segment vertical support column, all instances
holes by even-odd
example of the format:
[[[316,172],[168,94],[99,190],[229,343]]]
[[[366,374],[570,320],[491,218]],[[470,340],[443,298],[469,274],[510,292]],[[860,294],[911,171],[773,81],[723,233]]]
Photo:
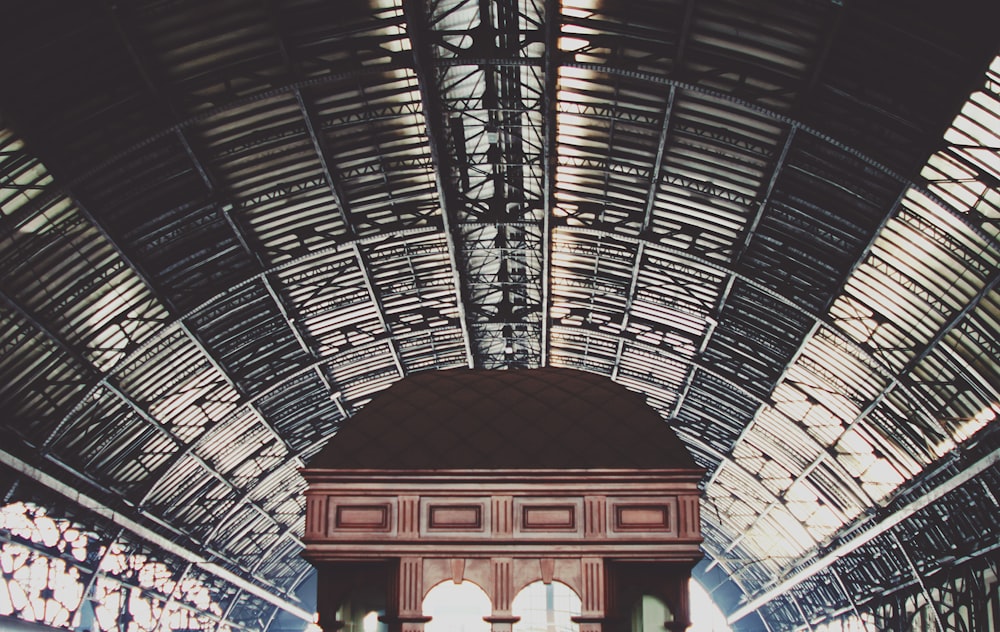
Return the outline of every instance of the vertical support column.
[[[513,558],[493,558],[491,562],[492,570],[492,585],[491,598],[493,610],[490,616],[483,619],[491,623],[491,632],[511,632],[513,624],[520,620],[520,617],[513,616],[511,609],[514,588],[513,577]]]
[[[335,574],[332,569],[321,567],[318,574],[317,595],[317,604],[318,624],[324,632],[335,632],[344,627],[345,623],[338,620],[337,616],[342,600],[342,595],[346,592],[344,582],[341,575]]]
[[[393,577],[390,581],[387,614],[381,620],[387,624],[390,632],[423,632],[424,624],[432,618],[422,614],[423,586],[423,559],[418,557],[401,557]]]
[[[850,605],[857,621],[861,623],[862,628],[867,632],[868,628],[865,623],[865,619],[861,617],[861,612],[858,608],[854,597],[844,584],[842,580],[835,564],[831,564],[828,568],[837,585],[840,589],[845,598]],[[928,599],[928,605],[932,605],[929,599],[929,596],[925,594]],[[944,630],[939,627],[938,630]]]
[[[582,584],[582,608],[581,616],[572,619],[580,625],[580,632],[604,632],[604,625],[606,620],[607,590],[607,577],[604,558],[592,558],[587,557],[581,558]]]
[[[898,536],[895,530],[891,530],[890,534],[907,563],[913,577],[916,581],[933,617],[937,629],[942,631],[946,629],[942,621],[937,602],[930,593],[924,581],[907,550],[903,543]],[[849,599],[859,619],[863,620],[858,612],[856,604],[837,573],[835,567],[831,567],[838,582]]]
[[[670,584],[669,587],[670,598],[668,602],[674,610],[672,620],[665,623],[664,627],[671,632],[684,632],[690,625],[689,588],[687,578],[673,580]]]

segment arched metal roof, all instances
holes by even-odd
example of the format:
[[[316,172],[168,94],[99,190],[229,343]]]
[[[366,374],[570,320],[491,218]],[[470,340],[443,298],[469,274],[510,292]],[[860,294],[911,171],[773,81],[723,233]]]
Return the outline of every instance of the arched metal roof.
[[[59,492],[69,513],[205,579],[224,608],[213,620],[257,629],[296,605],[294,592],[310,574],[301,552],[303,465],[374,395],[408,374],[448,368],[564,367],[601,374],[645,396],[704,468],[704,577],[737,626],[791,629],[853,610],[960,560],[996,560],[999,270],[1000,70],[995,2],[844,2],[824,0],[229,0],[89,0],[71,3],[5,2],[0,54],[0,379],[7,499],[32,484]]]

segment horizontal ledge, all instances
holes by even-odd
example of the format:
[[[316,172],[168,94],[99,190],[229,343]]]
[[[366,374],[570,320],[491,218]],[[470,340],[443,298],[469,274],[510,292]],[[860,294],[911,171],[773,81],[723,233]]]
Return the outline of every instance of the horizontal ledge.
[[[366,483],[389,480],[394,483],[451,480],[458,482],[533,482],[543,478],[546,483],[557,482],[628,481],[656,481],[699,482],[705,471],[700,468],[672,468],[650,469],[628,468],[547,468],[449,469],[367,469],[299,468],[302,475],[310,482],[353,482]]]
[[[359,547],[357,543],[329,545],[309,545],[301,554],[308,561],[359,561],[388,560],[403,557],[420,557],[424,559],[487,559],[499,556],[515,559],[538,559],[542,558],[567,559],[578,559],[582,557],[601,557],[611,560],[625,560],[673,561],[694,563],[701,560],[704,556],[699,547],[701,540],[689,540],[668,545],[644,542],[631,545],[595,545],[591,542],[582,542],[577,546],[539,542],[516,543],[502,542],[480,546],[470,546],[466,543],[457,543],[453,546],[443,546],[439,543],[424,545],[387,545],[383,547]]]

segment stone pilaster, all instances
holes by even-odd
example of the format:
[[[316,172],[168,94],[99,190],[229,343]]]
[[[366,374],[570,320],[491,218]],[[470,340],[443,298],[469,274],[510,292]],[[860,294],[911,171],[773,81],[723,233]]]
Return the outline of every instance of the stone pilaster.
[[[511,604],[514,595],[513,570],[513,558],[495,558],[491,559],[492,571],[491,599],[494,611],[485,620],[490,623],[492,632],[511,632],[513,624],[517,622],[520,618],[512,615]]]
[[[604,625],[607,613],[607,575],[603,558],[583,557],[581,561],[582,569],[582,600],[581,616],[572,618],[580,625],[580,632],[604,632]]]
[[[390,632],[423,632],[425,623],[432,619],[422,614],[423,586],[423,560],[418,557],[405,557],[400,559],[393,579],[390,583],[388,594],[389,600],[386,616],[380,619],[387,624]]]

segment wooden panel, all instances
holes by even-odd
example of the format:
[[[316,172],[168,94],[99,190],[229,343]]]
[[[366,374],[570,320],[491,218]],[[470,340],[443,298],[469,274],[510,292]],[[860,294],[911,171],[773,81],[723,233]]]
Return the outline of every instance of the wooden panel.
[[[523,507],[521,518],[521,530],[574,530],[576,523],[575,508],[571,505],[542,505]]]
[[[616,531],[629,530],[665,530],[670,528],[670,507],[665,504],[629,504],[629,505],[615,505],[615,522],[614,527]]]
[[[641,538],[661,538],[665,537],[676,538],[678,514],[677,498],[673,496],[664,496],[642,497],[641,496],[608,498],[609,509],[608,513],[609,531],[608,535],[612,537]]]
[[[430,505],[428,509],[428,520],[427,525],[429,530],[483,530],[483,507],[479,505]]]
[[[336,529],[388,530],[390,523],[390,507],[386,504],[378,505],[349,505],[336,507],[334,524]]]
[[[487,497],[478,497],[447,499],[436,497],[423,497],[420,502],[421,522],[421,535],[433,537],[449,536],[467,539],[475,537],[489,537],[491,530],[491,499]]]
[[[327,536],[334,538],[349,536],[355,538],[365,533],[378,537],[396,534],[396,527],[394,517],[397,502],[396,498],[378,497],[344,497],[330,496],[328,504]]]
[[[583,498],[514,498],[515,537],[544,537],[551,534],[558,534],[563,537],[567,535],[583,535],[582,517],[583,513]]]

